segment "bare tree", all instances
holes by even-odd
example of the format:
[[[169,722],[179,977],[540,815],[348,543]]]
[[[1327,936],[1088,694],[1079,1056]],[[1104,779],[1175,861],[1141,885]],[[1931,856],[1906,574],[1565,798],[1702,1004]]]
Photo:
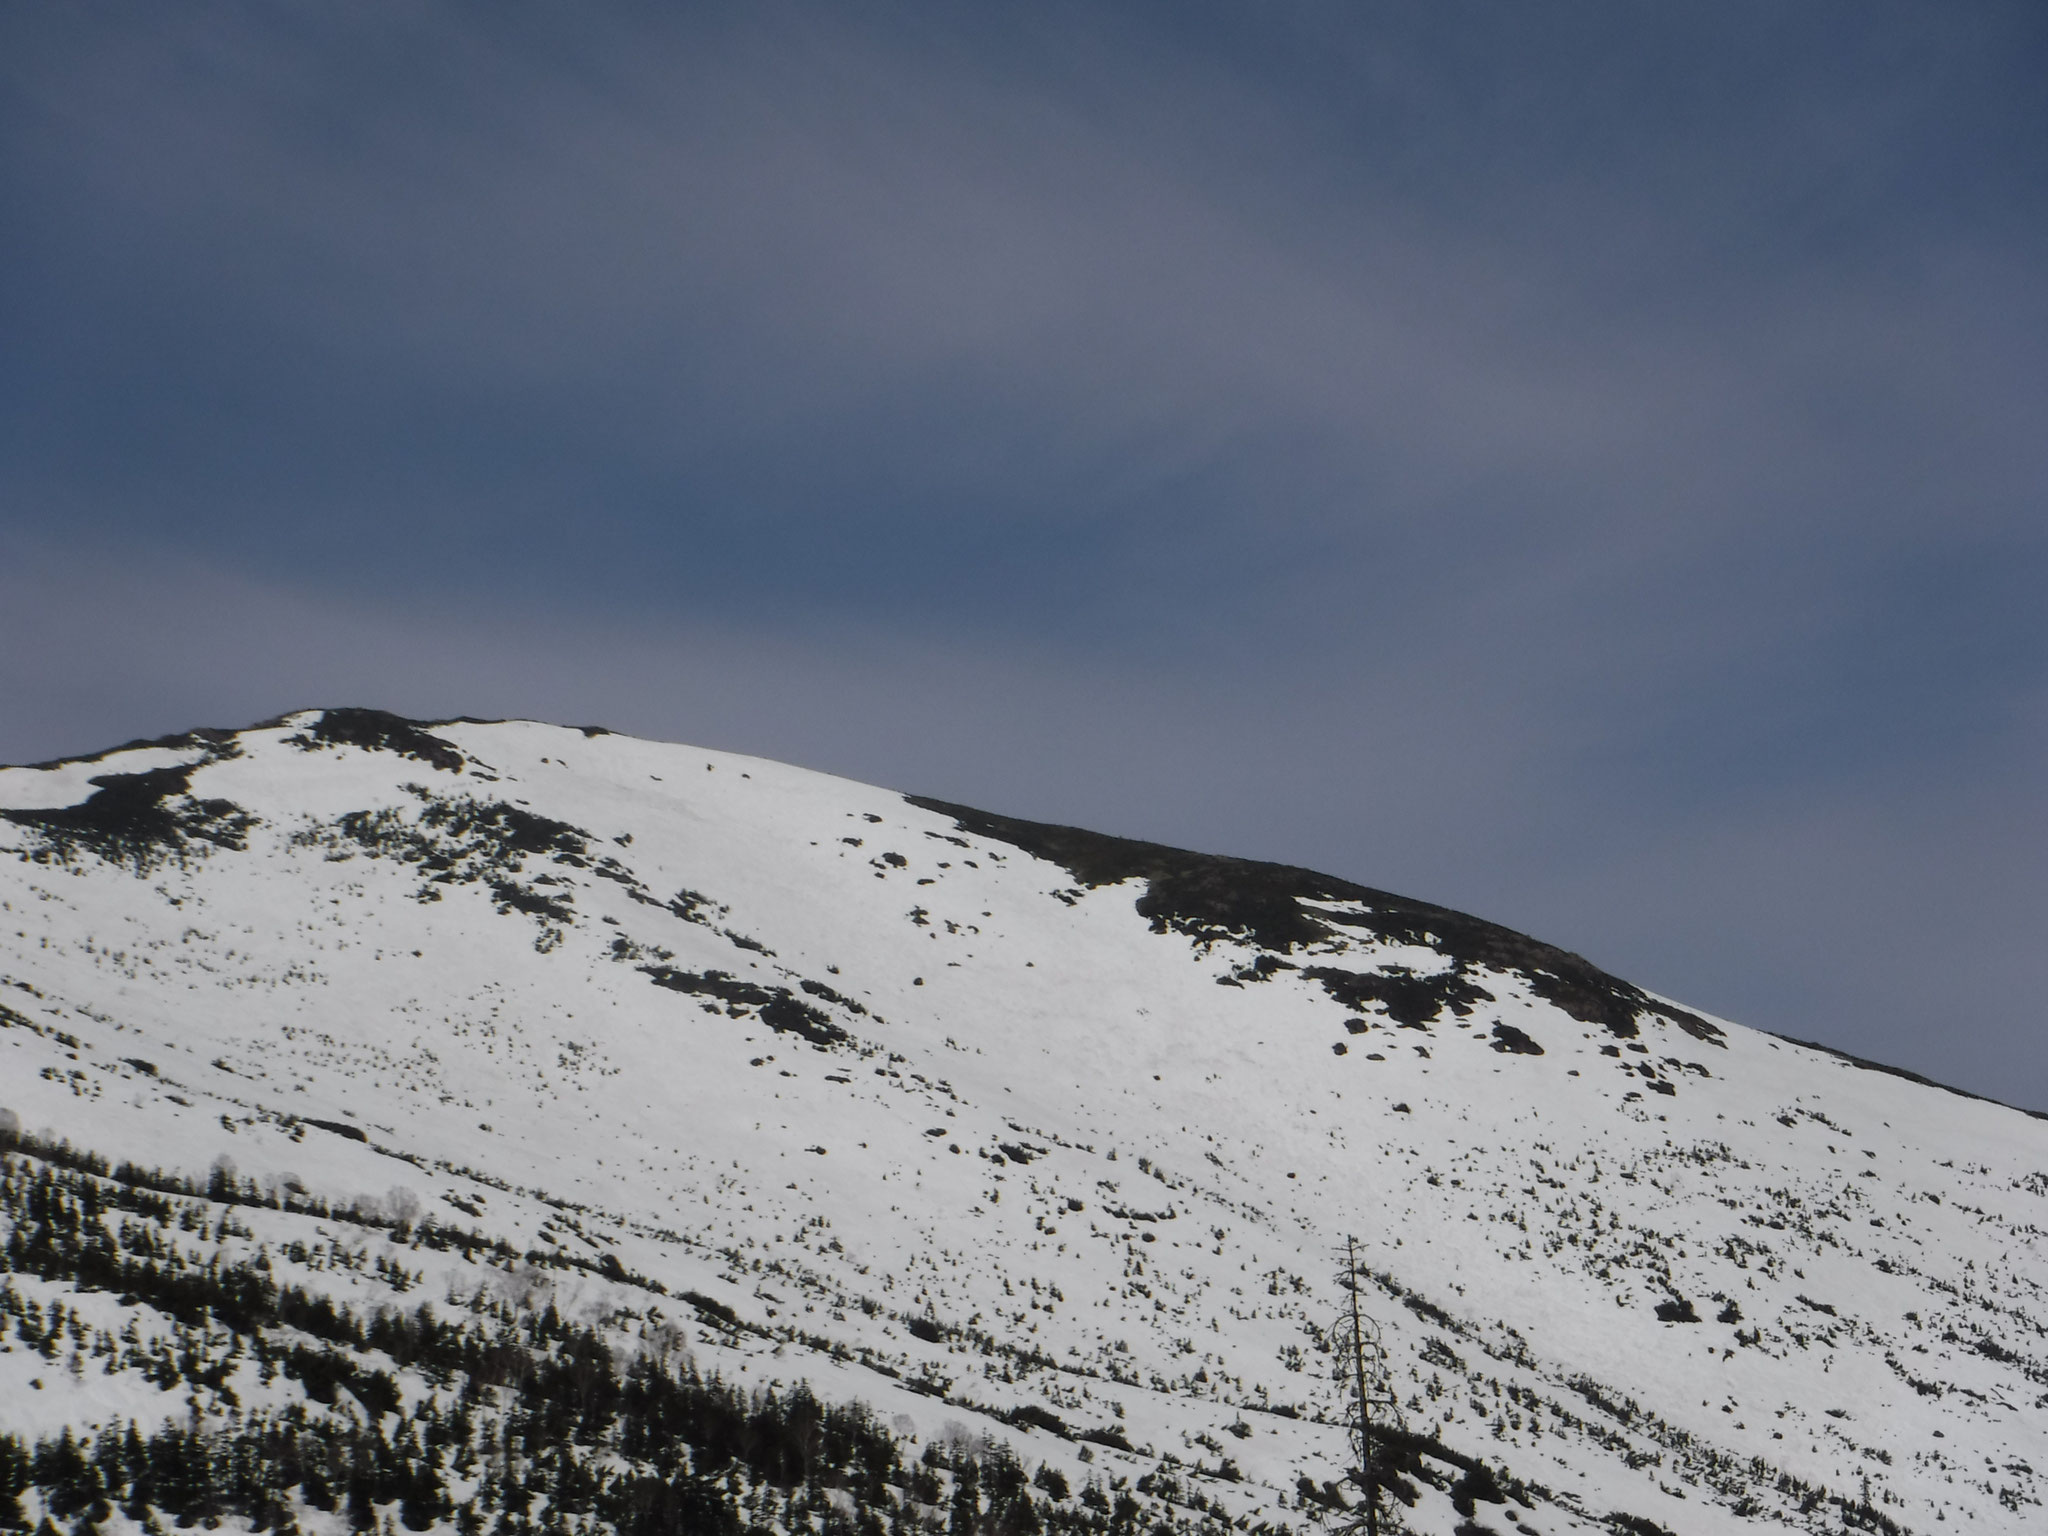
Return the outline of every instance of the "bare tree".
[[[1387,1431],[1398,1429],[1398,1403],[1392,1389],[1387,1359],[1377,1322],[1364,1311],[1355,1239],[1347,1238],[1343,1266],[1337,1280],[1346,1297],[1335,1332],[1338,1356],[1337,1377],[1344,1383],[1345,1413],[1353,1457],[1344,1479],[1357,1492],[1359,1503],[1348,1503],[1337,1485],[1326,1483],[1320,1492],[1304,1488],[1305,1495],[1312,1495],[1316,1516],[1338,1536],[1391,1536],[1403,1527],[1396,1511],[1383,1506],[1378,1468],[1389,1446]]]

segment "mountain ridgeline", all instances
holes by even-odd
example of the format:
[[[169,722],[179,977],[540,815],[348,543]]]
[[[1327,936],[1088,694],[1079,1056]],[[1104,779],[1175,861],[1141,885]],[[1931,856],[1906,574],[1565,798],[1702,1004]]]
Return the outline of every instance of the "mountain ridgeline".
[[[1355,1526],[1371,1490],[1382,1529],[1436,1536],[2034,1529],[2048,1460],[2048,1124],[1906,1074],[1704,1016],[1500,925],[1325,875],[1023,821],[742,757],[577,728],[327,709],[0,772],[0,1529],[106,1536],[169,1530],[671,1536],[700,1533],[1279,1535]],[[1371,1469],[1352,1463],[1339,1335],[1353,1285],[1386,1351]]]

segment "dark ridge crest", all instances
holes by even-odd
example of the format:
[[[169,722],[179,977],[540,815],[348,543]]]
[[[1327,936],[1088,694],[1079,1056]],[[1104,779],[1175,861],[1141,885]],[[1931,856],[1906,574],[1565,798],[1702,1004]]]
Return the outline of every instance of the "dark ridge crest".
[[[46,771],[68,766],[94,764],[123,753],[153,748],[174,750],[205,749],[212,755],[210,761],[237,754],[236,731],[221,728],[199,727],[188,731],[155,738],[141,738],[92,753],[74,755],[32,763],[0,765]]]
[[[347,707],[323,710],[320,719],[306,732],[292,740],[310,750],[320,746],[352,746],[371,751],[387,751],[425,762],[438,769],[460,774],[466,761],[453,744],[422,729],[420,724],[388,712],[369,708]]]
[[[1237,941],[1280,954],[1334,936],[1332,925],[1364,931],[1389,942],[1430,946],[1458,963],[1460,969],[1479,968],[1518,974],[1541,996],[1581,1022],[1599,1024],[1620,1038],[1636,1036],[1641,1014],[1658,1014],[1702,1042],[1720,1043],[1721,1029],[1698,1016],[1657,1000],[1579,956],[1485,920],[1298,867],[1195,852],[1063,826],[1031,822],[919,796],[905,796],[907,803],[952,819],[961,831],[1008,844],[1065,869],[1080,883],[1094,888],[1137,877],[1149,882],[1135,909],[1159,932],[1179,932],[1207,942]],[[1305,900],[1353,902],[1372,909],[1364,914],[1331,914],[1304,907]]]
[[[2036,1119],[2048,1120],[2048,1111],[2025,1108],[1937,1081],[1910,1070],[1859,1057],[1847,1051],[1821,1043],[1768,1031],[1774,1038],[1837,1058],[1854,1067],[1896,1077],[1961,1097],[2010,1109]]]

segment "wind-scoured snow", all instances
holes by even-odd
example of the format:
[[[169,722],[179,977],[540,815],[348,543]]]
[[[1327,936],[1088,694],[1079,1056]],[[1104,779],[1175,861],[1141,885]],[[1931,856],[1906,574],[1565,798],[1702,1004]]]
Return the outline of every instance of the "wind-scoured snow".
[[[1010,821],[757,759],[526,722],[416,725],[365,711],[312,711],[241,733],[207,733],[48,768],[0,768],[0,1100],[20,1176],[60,1146],[249,1195],[177,1230],[193,1265],[262,1257],[276,1278],[369,1310],[485,1294],[646,1341],[654,1325],[708,1377],[867,1405],[909,1448],[983,1435],[1071,1488],[1146,1489],[1143,1516],[1306,1529],[1346,1456],[1332,1336],[1344,1239],[1357,1238],[1407,1434],[1498,1471],[1510,1497],[1474,1507],[1454,1462],[1419,1452],[1398,1514],[1414,1532],[2034,1529],[2048,1456],[2048,1123],[1680,1007],[1516,933],[1326,877]],[[235,1376],[233,1402],[24,1341],[0,1340],[0,1428],[25,1437],[218,1417],[307,1399],[299,1379]],[[170,1333],[163,1310],[9,1264],[12,1296],[86,1319],[71,1336]],[[399,1363],[388,1371],[406,1404],[456,1390]],[[396,1242],[425,1226],[470,1235],[468,1247]]]

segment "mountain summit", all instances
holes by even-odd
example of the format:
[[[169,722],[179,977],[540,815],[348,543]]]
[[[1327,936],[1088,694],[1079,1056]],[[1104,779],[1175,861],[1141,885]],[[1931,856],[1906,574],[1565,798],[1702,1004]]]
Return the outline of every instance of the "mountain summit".
[[[172,1522],[238,1530],[522,1532],[1297,1532],[1356,1519],[1338,1336],[1353,1238],[1360,1302],[1386,1349],[1376,1473],[1388,1530],[1460,1533],[2028,1530],[2048,1464],[2048,1126],[2030,1115],[1684,1008],[1507,928],[1327,876],[1015,820],[746,757],[526,722],[419,722],[339,708],[0,773],[0,1524],[127,1536]]]

